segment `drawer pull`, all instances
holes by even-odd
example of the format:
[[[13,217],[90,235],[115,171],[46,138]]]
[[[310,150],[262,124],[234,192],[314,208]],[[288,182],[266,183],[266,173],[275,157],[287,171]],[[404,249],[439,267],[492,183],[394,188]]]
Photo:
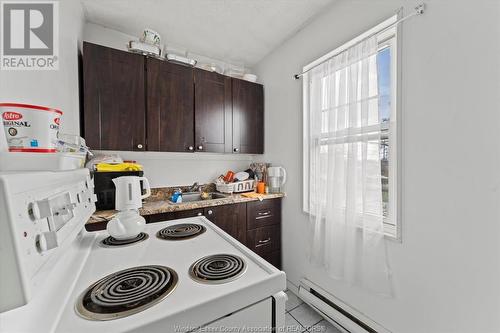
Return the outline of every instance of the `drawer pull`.
[[[267,216],[271,214],[271,211],[267,210],[269,211],[262,212],[258,212],[258,215],[261,216]]]
[[[259,246],[263,245],[267,243],[272,239],[270,237],[264,240],[260,240],[258,241],[259,245],[256,246]]]

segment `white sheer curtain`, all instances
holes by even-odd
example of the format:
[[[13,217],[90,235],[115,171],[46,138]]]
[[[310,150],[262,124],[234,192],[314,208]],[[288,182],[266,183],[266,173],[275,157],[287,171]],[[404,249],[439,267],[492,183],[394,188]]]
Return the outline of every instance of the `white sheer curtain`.
[[[344,52],[308,72],[309,86],[309,208],[311,232],[310,236],[310,260],[325,268],[331,277],[344,280],[353,285],[357,285],[381,294],[392,295],[389,266],[387,262],[383,226],[383,211],[380,156],[380,125],[378,107],[377,68],[377,39],[373,37],[348,49]]]

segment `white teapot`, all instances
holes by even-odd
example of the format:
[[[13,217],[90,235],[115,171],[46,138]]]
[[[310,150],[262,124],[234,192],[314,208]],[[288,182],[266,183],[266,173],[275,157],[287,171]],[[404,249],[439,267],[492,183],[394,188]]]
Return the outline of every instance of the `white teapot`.
[[[120,240],[124,240],[133,238],[140,234],[144,230],[145,224],[145,219],[141,216],[137,210],[128,210],[126,211],[122,211],[116,214],[116,216],[108,222],[106,228],[109,234],[114,238]]]

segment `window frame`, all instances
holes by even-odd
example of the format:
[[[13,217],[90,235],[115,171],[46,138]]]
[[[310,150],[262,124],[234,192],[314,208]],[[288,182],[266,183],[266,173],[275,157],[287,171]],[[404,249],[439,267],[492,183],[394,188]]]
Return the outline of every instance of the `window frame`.
[[[383,31],[378,36],[379,51],[387,47],[391,47],[391,114],[392,132],[389,136],[389,154],[391,157],[389,160],[389,174],[395,176],[389,177],[389,198],[391,220],[387,221],[384,217],[384,232],[386,238],[400,242],[402,241],[402,227],[401,219],[402,215],[401,184],[401,167],[402,155],[401,148],[402,144],[401,85],[401,29],[400,25],[387,29],[402,17],[402,9],[398,13],[385,20],[381,23],[314,61],[303,67],[303,108],[303,212],[309,213],[309,148],[308,144],[309,136],[308,130],[309,126],[308,122],[309,110],[309,85],[310,77],[309,70],[333,56],[356,44],[361,40],[380,31]]]

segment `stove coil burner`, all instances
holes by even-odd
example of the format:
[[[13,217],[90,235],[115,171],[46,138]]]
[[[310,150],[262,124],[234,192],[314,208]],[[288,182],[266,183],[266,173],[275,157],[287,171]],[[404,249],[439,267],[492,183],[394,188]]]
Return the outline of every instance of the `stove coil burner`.
[[[105,246],[106,247],[116,247],[129,245],[144,241],[145,240],[149,237],[147,233],[141,232],[141,233],[136,236],[136,237],[129,239],[121,240],[114,238],[110,236],[106,238],[101,241],[101,245]]]
[[[76,303],[76,312],[81,316],[86,319],[103,321],[121,318],[140,312],[156,304],[169,295],[177,285],[178,277],[175,271],[168,267],[156,265],[142,266],[125,269],[109,275],[101,279],[85,290]]]
[[[167,227],[162,229],[157,233],[157,237],[166,240],[182,240],[192,238],[197,236],[205,232],[206,228],[202,225],[191,223],[184,224],[178,224]]]
[[[189,272],[190,276],[195,280],[202,283],[213,284],[222,284],[236,279],[246,271],[246,264],[244,260],[236,255],[226,254],[217,254],[215,255],[211,255],[201,258],[191,265]]]

